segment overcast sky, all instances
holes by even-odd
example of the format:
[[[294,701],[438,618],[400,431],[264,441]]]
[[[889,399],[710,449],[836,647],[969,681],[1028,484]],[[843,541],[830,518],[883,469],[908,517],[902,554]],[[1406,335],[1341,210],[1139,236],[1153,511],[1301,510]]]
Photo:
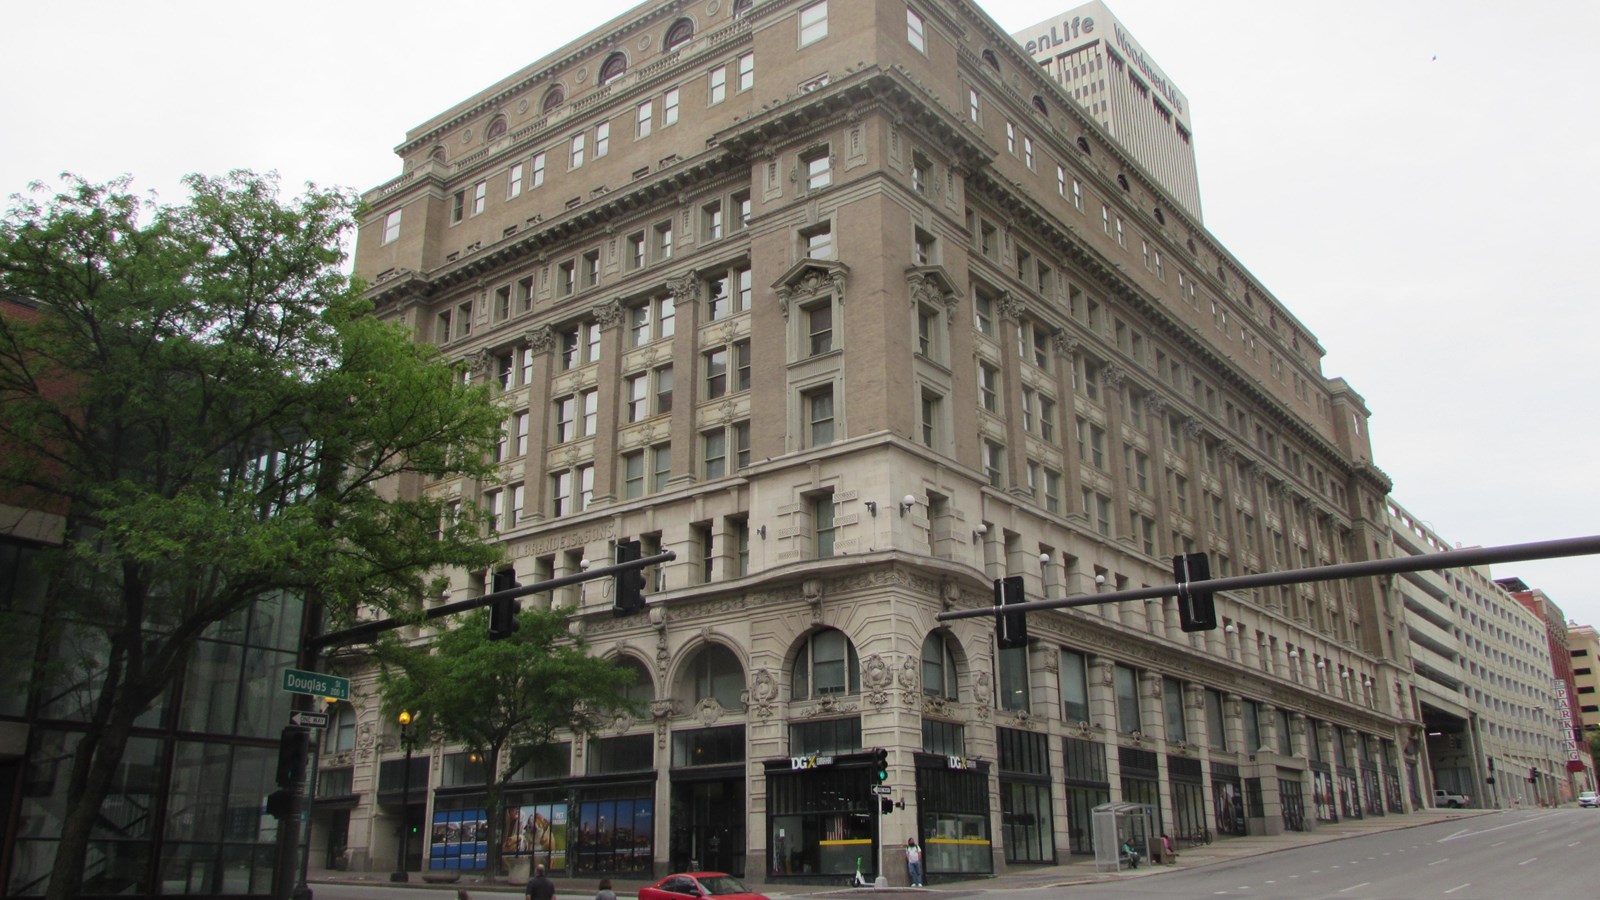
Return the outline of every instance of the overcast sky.
[[[1322,341],[1325,375],[1344,377],[1369,402],[1376,461],[1394,480],[1394,498],[1450,541],[1471,547],[1600,534],[1600,478],[1594,472],[1600,312],[1591,263],[1600,245],[1594,50],[1600,46],[1600,3],[1298,2],[1107,0],[1108,5],[1189,100],[1206,226]],[[274,4],[59,0],[3,4],[0,27],[12,37],[0,59],[0,119],[9,135],[0,154],[0,195],[68,170],[98,181],[126,172],[170,202],[182,199],[180,175],[241,167],[279,171],[286,182],[373,188],[401,172],[393,151],[408,129],[634,5],[627,0],[402,2],[280,0]],[[1572,620],[1600,625],[1599,557],[1494,567],[1545,590]],[[988,0],[984,8],[1010,32],[1075,6],[1070,0]]]

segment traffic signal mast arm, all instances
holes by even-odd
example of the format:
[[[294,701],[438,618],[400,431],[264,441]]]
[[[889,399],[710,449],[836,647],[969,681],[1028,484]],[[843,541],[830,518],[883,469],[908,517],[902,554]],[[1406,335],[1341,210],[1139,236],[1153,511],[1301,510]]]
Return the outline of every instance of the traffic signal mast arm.
[[[609,577],[621,573],[675,560],[675,551],[665,551],[659,554],[630,561],[587,570],[432,608],[423,613],[420,621],[428,621],[491,605],[498,601],[517,598],[599,578]],[[365,642],[381,633],[418,623],[418,619],[408,617],[377,620],[311,638],[307,643],[309,648],[316,650]]]
[[[1131,600],[1179,596],[1181,592],[1219,592],[1490,564],[1600,554],[1600,535],[1495,547],[1462,549],[1422,555],[1336,564],[1277,572],[1227,577],[1189,583],[1141,588],[1061,599],[1050,599],[998,606],[939,612],[935,618],[940,621],[994,616],[998,613],[1014,614],[1051,609],[1082,607]]]

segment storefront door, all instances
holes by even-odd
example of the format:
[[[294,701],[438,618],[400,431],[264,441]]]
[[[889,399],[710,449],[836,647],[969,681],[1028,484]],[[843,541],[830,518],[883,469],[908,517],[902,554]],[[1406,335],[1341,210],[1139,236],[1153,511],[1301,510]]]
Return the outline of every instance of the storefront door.
[[[744,877],[746,838],[745,785],[742,778],[705,781],[675,782],[672,786],[671,811],[670,868],[674,871],[717,871]]]

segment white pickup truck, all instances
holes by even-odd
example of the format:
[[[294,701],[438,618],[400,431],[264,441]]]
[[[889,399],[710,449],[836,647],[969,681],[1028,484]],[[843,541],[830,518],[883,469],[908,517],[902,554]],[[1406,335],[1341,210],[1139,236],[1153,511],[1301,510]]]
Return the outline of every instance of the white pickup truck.
[[[1471,800],[1470,796],[1443,789],[1434,789],[1434,807],[1463,808],[1469,806]]]

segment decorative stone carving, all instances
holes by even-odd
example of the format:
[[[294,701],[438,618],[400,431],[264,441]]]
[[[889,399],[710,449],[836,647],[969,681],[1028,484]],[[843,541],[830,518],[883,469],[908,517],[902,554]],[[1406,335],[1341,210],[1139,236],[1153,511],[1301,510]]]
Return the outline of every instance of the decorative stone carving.
[[[672,698],[653,699],[649,706],[652,717],[658,722],[664,722],[678,714],[678,701]]]
[[[681,305],[693,302],[698,299],[699,291],[699,282],[696,272],[692,269],[682,275],[668,280],[667,288],[675,303]]]
[[[1183,424],[1183,432],[1186,437],[1191,440],[1196,440],[1200,438],[1204,432],[1203,426],[1197,418],[1186,418]]]
[[[1113,391],[1119,390],[1128,378],[1127,372],[1118,365],[1106,365],[1102,371],[1102,379],[1107,387]]]
[[[548,324],[527,330],[524,334],[524,339],[528,345],[531,352],[537,355],[548,351],[555,345],[555,332]]]
[[[991,675],[987,672],[979,672],[975,679],[975,688],[974,701],[981,711],[994,706],[994,695],[991,683]]]
[[[1145,401],[1146,409],[1149,415],[1159,418],[1165,415],[1169,407],[1169,401],[1162,395],[1154,392],[1150,392],[1145,395]]]
[[[701,700],[696,708],[696,715],[703,725],[710,726],[719,721],[725,711],[719,701],[712,697],[708,697]]]
[[[815,718],[841,715],[858,712],[859,706],[843,702],[834,696],[830,695],[819,700],[808,710],[803,714],[807,718]]]
[[[469,373],[475,378],[483,377],[490,369],[491,362],[489,349],[485,348],[471,355],[467,360]]]
[[[995,305],[1001,314],[1002,318],[1008,321],[1018,321],[1026,314],[1026,306],[1022,301],[1008,291],[1002,291]]]
[[[876,653],[867,657],[862,663],[862,683],[865,689],[879,691],[884,690],[892,686],[893,676],[888,663],[881,655]]]
[[[620,324],[624,320],[625,312],[619,300],[613,299],[596,304],[593,308],[593,315],[598,326],[603,330],[608,329]]]
[[[1052,346],[1055,353],[1058,357],[1071,357],[1076,355],[1081,346],[1081,341],[1077,338],[1059,331],[1052,336]]]
[[[897,678],[900,688],[907,691],[914,691],[918,688],[920,662],[916,657],[908,655],[904,660],[899,670]]]
[[[749,691],[749,695],[755,703],[769,703],[777,699],[779,688],[777,680],[767,668],[763,667],[752,673]]]
[[[943,696],[924,693],[922,697],[922,709],[925,714],[938,717],[955,718],[965,718],[961,715],[959,704]]]

